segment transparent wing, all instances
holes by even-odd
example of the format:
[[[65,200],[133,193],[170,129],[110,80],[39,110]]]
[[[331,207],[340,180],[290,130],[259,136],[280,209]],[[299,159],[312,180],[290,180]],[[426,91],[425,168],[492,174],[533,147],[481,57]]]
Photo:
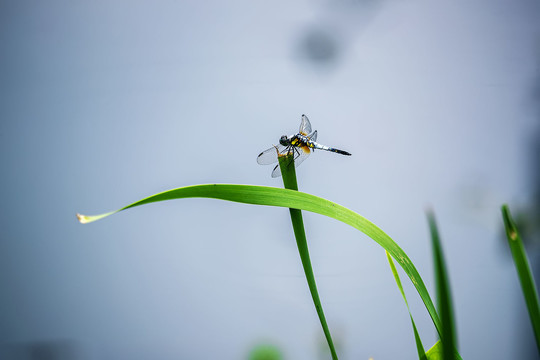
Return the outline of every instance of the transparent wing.
[[[306,115],[302,115],[302,119],[301,124],[299,129],[299,133],[306,136],[312,132],[312,130],[310,122]]]
[[[316,142],[317,138],[317,130],[313,131],[310,135],[309,133],[308,137],[311,141]]]
[[[295,158],[294,156],[295,167],[297,167],[310,155],[311,151],[311,149],[309,147],[305,146],[300,148],[295,148]]]
[[[281,153],[285,151],[286,147],[280,144],[281,145],[274,146],[260,153],[257,158],[257,163],[263,165],[268,165],[277,162],[278,158],[278,156],[277,158],[278,152]]]
[[[294,147],[293,146],[292,151],[294,151],[294,166],[297,167],[310,155],[311,151],[310,147],[305,146],[303,147]],[[281,171],[278,163],[274,168],[272,172],[272,177],[274,178],[282,176],[281,175]],[[286,153],[286,150],[282,153]]]
[[[281,176],[281,171],[279,165],[279,164],[275,166],[273,170],[271,176],[273,177],[271,178],[276,178]]]

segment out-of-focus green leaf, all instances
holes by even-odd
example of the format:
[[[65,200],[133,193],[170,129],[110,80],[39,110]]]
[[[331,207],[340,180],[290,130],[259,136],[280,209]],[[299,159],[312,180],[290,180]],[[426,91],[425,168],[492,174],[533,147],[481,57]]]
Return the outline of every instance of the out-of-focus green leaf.
[[[540,315],[538,294],[525,250],[519,233],[514,221],[513,220],[507,205],[503,205],[502,210],[503,218],[507,237],[519,278],[531,321],[535,335],[538,350],[540,354]]]
[[[248,357],[249,360],[282,360],[284,359],[280,349],[273,345],[263,344],[264,345],[259,345],[252,349]]]

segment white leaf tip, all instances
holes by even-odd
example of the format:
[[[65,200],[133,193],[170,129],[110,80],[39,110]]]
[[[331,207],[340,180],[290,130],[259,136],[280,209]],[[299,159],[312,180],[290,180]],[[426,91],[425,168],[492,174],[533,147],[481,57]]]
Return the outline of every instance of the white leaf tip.
[[[81,224],[85,224],[89,222],[89,220],[87,216],[77,213],[76,215],[78,220]]]

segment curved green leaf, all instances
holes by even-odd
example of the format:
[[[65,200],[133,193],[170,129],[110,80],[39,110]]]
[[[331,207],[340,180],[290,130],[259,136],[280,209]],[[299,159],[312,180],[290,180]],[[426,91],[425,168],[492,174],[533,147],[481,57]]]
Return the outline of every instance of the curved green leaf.
[[[118,210],[103,214],[94,216],[76,215],[82,223],[87,223],[101,219],[123,210],[150,203],[183,198],[212,198],[249,204],[282,207],[309,211],[330,217],[343,222],[361,231],[371,238],[386,250],[400,265],[411,280],[417,290],[425,305],[439,334],[442,332],[441,324],[433,303],[422,279],[412,262],[403,250],[385,233],[379,228],[368,220],[351,210],[325,199],[309,194],[293,190],[262,186],[229,184],[206,184],[178,188],[162,192],[148,197],[126,206]]]

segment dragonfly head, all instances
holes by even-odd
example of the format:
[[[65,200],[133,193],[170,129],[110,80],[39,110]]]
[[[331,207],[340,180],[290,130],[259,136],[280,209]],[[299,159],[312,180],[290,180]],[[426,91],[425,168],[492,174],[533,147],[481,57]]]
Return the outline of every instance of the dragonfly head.
[[[279,139],[280,144],[284,146],[288,146],[290,142],[287,136],[286,135],[282,135],[284,136],[281,136],[280,141]]]

